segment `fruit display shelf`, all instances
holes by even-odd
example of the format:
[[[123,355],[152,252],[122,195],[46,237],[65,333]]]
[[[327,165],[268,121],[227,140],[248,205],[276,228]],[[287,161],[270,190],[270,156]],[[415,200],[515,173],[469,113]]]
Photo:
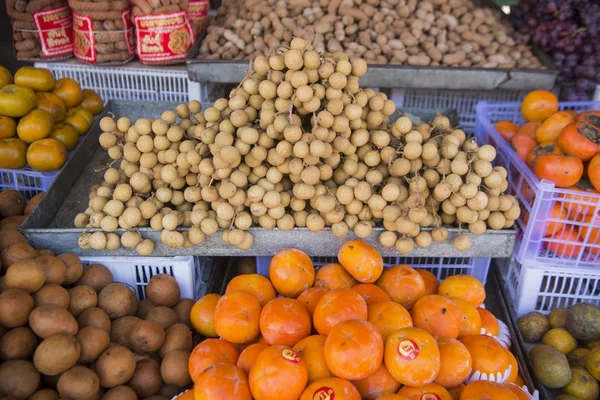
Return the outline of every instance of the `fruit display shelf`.
[[[98,143],[98,138],[101,132],[99,125],[95,125],[79,149],[56,179],[55,183],[40,206],[22,227],[23,233],[33,245],[42,248],[49,248],[56,252],[71,252],[83,256],[126,256],[135,254],[135,249],[122,248],[116,251],[105,251],[83,250],[78,247],[77,238],[88,229],[74,228],[74,218],[76,214],[83,211],[87,206],[90,188],[101,181],[104,170],[108,168],[111,161]],[[328,256],[335,253],[342,243],[355,237],[351,235],[343,239],[335,237],[328,228],[316,234],[304,228],[296,228],[291,231],[267,230],[260,228],[251,228],[250,231],[254,237],[254,246],[248,250],[241,250],[223,242],[220,235],[212,235],[201,245],[188,248],[170,249],[159,241],[160,232],[141,227],[140,232],[142,236],[158,243],[152,256],[271,256],[283,248],[295,247],[315,256]],[[484,235],[474,235],[472,247],[467,251],[460,252],[454,248],[452,241],[459,233],[455,227],[449,230],[449,240],[443,243],[436,243],[425,249],[420,248],[413,251],[410,256],[447,257],[475,257],[506,258],[512,254],[516,231],[511,229],[495,231],[489,229]],[[119,116],[127,116],[133,120],[143,117],[159,117],[156,113],[167,108],[174,108],[176,104],[164,103],[119,101],[110,101],[104,110],[105,116],[109,113]],[[396,249],[387,249],[380,246],[377,238],[384,228],[374,228],[371,237],[366,239],[377,246],[383,256],[398,256]]]

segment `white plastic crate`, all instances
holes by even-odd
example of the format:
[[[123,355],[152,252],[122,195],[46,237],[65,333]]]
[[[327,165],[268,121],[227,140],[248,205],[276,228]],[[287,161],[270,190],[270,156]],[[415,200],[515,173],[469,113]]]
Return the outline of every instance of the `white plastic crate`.
[[[141,300],[146,298],[145,288],[152,277],[157,274],[167,274],[173,276],[179,284],[182,298],[198,299],[206,294],[207,284],[211,277],[214,264],[213,259],[208,257],[81,257],[82,263],[86,266],[92,264],[100,264],[105,266],[113,273],[115,282],[122,282],[130,285],[135,289],[137,296]]]
[[[186,67],[170,67],[166,66],[156,67],[144,66],[136,62],[131,63],[121,66],[101,66],[82,64],[75,61],[61,62],[42,62],[34,64],[38,67],[46,68],[52,71],[56,79],[68,77],[78,81],[83,88],[95,90],[105,101],[114,100],[185,102],[192,100],[198,100],[202,102],[211,102],[224,95],[224,85],[214,84],[202,84],[190,81]]]
[[[498,265],[511,301],[509,302],[513,307],[517,316],[536,311],[547,314],[554,308],[565,308],[579,302],[585,302],[600,305],[600,271],[565,267],[548,267],[542,264],[522,264],[517,259],[516,250],[511,259]]]
[[[391,100],[393,100],[398,108],[422,108],[445,109],[456,109],[459,116],[462,129],[469,133],[473,133],[475,128],[476,115],[475,108],[476,104],[481,101],[493,102],[497,103],[504,102],[520,102],[529,91],[500,90],[437,90],[415,89],[404,89],[398,88],[391,90]]]
[[[385,267],[403,264],[416,268],[428,270],[440,280],[453,275],[464,274],[473,276],[485,284],[491,260],[490,258],[447,257],[443,258],[435,257],[383,257]],[[256,257],[257,272],[262,275],[269,276],[269,267],[272,257]],[[329,263],[338,263],[337,257],[312,257],[314,267],[319,267]]]

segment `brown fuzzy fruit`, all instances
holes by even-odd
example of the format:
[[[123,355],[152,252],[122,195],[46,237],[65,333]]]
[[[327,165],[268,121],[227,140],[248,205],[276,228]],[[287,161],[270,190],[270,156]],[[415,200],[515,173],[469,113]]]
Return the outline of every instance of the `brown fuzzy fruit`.
[[[129,336],[131,331],[135,325],[136,325],[143,320],[136,317],[130,316],[126,316],[112,321],[111,331],[110,334],[111,342],[117,343],[123,346],[129,347]]]
[[[5,399],[27,399],[35,392],[40,382],[40,374],[30,361],[20,360],[13,360],[0,363],[0,388],[2,394],[6,395]]]
[[[153,321],[145,320],[147,321],[142,321],[135,325],[130,332],[129,339],[130,346],[136,353],[145,354],[149,354],[160,349],[165,339],[165,331],[160,323]]]
[[[22,289],[30,293],[35,292],[43,286],[46,278],[46,275],[43,266],[35,260],[23,260],[13,264],[6,270],[5,283],[8,288],[15,288]]]
[[[82,312],[78,318],[77,317],[77,322],[80,330],[88,326],[92,326],[100,328],[104,330],[110,334],[111,330],[111,323],[110,319],[106,313],[102,309],[95,307],[91,307]]]
[[[25,207],[25,200],[23,195],[21,192],[14,190],[5,190],[0,193],[0,217],[3,218],[19,215],[23,215]]]
[[[145,359],[138,362],[134,373],[132,377],[127,383],[136,393],[138,397],[143,398],[156,394],[163,384],[160,372],[160,367],[157,361],[150,359]]]
[[[100,391],[100,382],[98,376],[89,368],[82,366],[75,366],[62,374],[59,379],[57,385],[57,389],[62,399],[94,400],[97,399]]]
[[[75,335],[78,330],[78,325],[72,314],[68,312],[68,310],[60,306],[52,304],[47,304],[35,308],[29,316],[29,323],[31,328],[35,333],[35,334],[44,339],[57,334]]]
[[[54,304],[62,307],[66,309],[69,307],[70,300],[70,296],[68,291],[63,287],[59,285],[53,284],[46,284],[36,292],[33,295],[36,307],[47,304]]]
[[[98,307],[104,310],[112,320],[118,318],[128,315],[132,306],[134,295],[128,286],[126,286],[120,283],[110,283],[102,289],[98,296]]]
[[[8,289],[0,293],[0,325],[9,328],[15,328],[26,324],[28,320],[29,315],[34,308],[34,301],[31,295],[22,289]]]
[[[7,361],[7,360],[26,359],[30,359],[33,355],[38,345],[38,339],[32,330],[27,327],[20,327],[11,330],[4,334],[0,339],[0,360]]]
[[[192,332],[185,324],[177,323],[168,329],[165,334],[165,339],[159,351],[160,358],[164,358],[169,353],[176,350],[182,350],[191,351],[193,346],[192,336]]]
[[[6,270],[13,264],[19,261],[24,260],[29,260],[37,258],[38,256],[37,252],[26,242],[16,242],[3,250],[1,256],[1,262],[4,269]]]
[[[92,326],[89,326],[82,329],[77,333],[76,337],[81,345],[81,354],[79,359],[79,363],[85,364],[96,360],[104,350],[108,348],[110,341],[109,334],[104,330],[100,328]]]
[[[18,242],[27,243],[27,241],[24,235],[17,231],[9,230],[2,230],[0,233],[0,251],[1,251],[9,247],[13,244]]]
[[[180,299],[180,289],[178,283],[172,276],[165,274],[157,274],[151,278],[146,288],[146,292],[147,296],[155,305],[159,306],[174,307]]]
[[[78,280],[77,285],[87,285],[91,287],[98,293],[107,285],[114,282],[114,277],[110,270],[104,266],[99,264],[92,264],[85,268],[84,267],[83,273],[80,279]]]
[[[46,275],[46,283],[63,284],[66,274],[66,265],[58,258],[54,256],[46,256],[37,257],[36,261],[44,268]]]
[[[32,213],[33,213],[39,204],[43,199],[45,196],[45,192],[42,192],[33,197],[27,204],[24,209],[24,215],[28,215]]]
[[[161,366],[161,376],[166,384],[175,385],[181,387],[187,386],[192,381],[188,369],[188,363],[190,352],[182,350],[176,350],[167,354],[162,361]]]
[[[87,285],[80,285],[76,286],[69,290],[70,299],[69,310],[76,319],[83,312],[87,309],[92,307],[96,307],[98,302],[98,297],[95,290],[91,287]]]
[[[134,390],[128,386],[120,385],[113,388],[106,392],[102,398],[102,400],[138,400],[138,397]]]
[[[80,356],[81,348],[80,344],[74,336],[68,335],[58,334],[45,339],[37,348],[34,354],[33,360],[35,366],[39,372],[45,375],[57,375],[67,370],[77,363]]]
[[[182,299],[172,308],[176,313],[178,318],[178,322],[182,323],[186,325],[191,329],[192,327],[190,320],[190,313],[193,306],[195,302],[191,299]]]
[[[108,388],[124,384],[133,376],[136,366],[136,359],[134,353],[128,349],[120,345],[112,345],[101,354],[96,363],[96,371],[100,379],[101,387]]]
[[[155,307],[156,307],[149,299],[145,299],[141,301],[140,301],[138,306],[138,310],[137,311],[136,316],[142,319],[145,319],[149,311]]]
[[[172,326],[177,323],[178,320],[176,312],[172,309],[167,307],[161,306],[157,306],[148,312],[145,319],[158,322],[162,325],[165,330],[169,329]]]
[[[57,256],[66,266],[66,270],[64,284],[70,285],[78,281],[81,277],[83,273],[83,267],[80,259],[76,255],[69,253],[64,253]]]
[[[60,398],[58,392],[52,389],[43,389],[38,391],[33,395],[28,399],[30,400],[60,400]]]

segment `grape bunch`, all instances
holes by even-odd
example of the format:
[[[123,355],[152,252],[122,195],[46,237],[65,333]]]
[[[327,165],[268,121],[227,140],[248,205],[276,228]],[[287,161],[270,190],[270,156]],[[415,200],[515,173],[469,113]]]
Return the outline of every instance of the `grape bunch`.
[[[561,88],[561,99],[569,101],[576,101],[589,100],[600,81],[600,2],[596,0],[523,0],[511,10],[513,22],[521,34],[530,36],[533,41],[553,58],[553,62],[560,71],[557,81]]]

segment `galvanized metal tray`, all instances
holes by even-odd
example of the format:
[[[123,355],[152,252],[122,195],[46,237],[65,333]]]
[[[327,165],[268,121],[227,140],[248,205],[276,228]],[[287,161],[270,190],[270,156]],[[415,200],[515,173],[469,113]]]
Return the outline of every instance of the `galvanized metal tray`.
[[[122,248],[113,252],[104,251],[82,250],[77,246],[77,238],[87,230],[75,228],[73,222],[76,214],[84,211],[88,207],[89,192],[92,186],[102,181],[104,171],[112,161],[98,143],[98,137],[102,133],[97,122],[80,147],[55,180],[41,204],[22,226],[22,231],[33,246],[37,248],[48,248],[56,252],[71,252],[82,256],[87,255],[134,255],[136,250]],[[284,248],[295,247],[315,256],[324,256],[334,254],[345,241],[355,238],[352,233],[345,238],[336,238],[329,229],[314,234],[303,228],[297,228],[288,232],[258,228],[250,228],[254,238],[254,246],[248,250],[241,250],[222,241],[220,234],[210,236],[203,244],[189,248],[171,249],[162,244],[159,239],[160,233],[147,228],[140,228],[140,232],[144,238],[152,239],[157,244],[153,255],[160,256],[209,255],[214,256],[269,256]],[[464,252],[456,251],[451,240],[458,235],[457,229],[450,229],[449,241],[442,243],[435,243],[427,249],[415,249],[411,256],[448,257],[509,257],[512,253],[516,234],[516,230],[487,231],[485,235],[473,236],[473,248]],[[143,117],[158,118],[164,109],[176,107],[174,103],[111,101],[105,108],[104,114],[112,113],[117,116],[126,116],[133,120]],[[395,249],[385,249],[379,246],[378,237],[384,228],[375,228],[371,236],[366,239],[379,249],[384,256],[397,256]],[[436,110],[429,110],[423,115],[424,119],[433,114]],[[416,111],[407,110],[409,116],[416,114]]]

